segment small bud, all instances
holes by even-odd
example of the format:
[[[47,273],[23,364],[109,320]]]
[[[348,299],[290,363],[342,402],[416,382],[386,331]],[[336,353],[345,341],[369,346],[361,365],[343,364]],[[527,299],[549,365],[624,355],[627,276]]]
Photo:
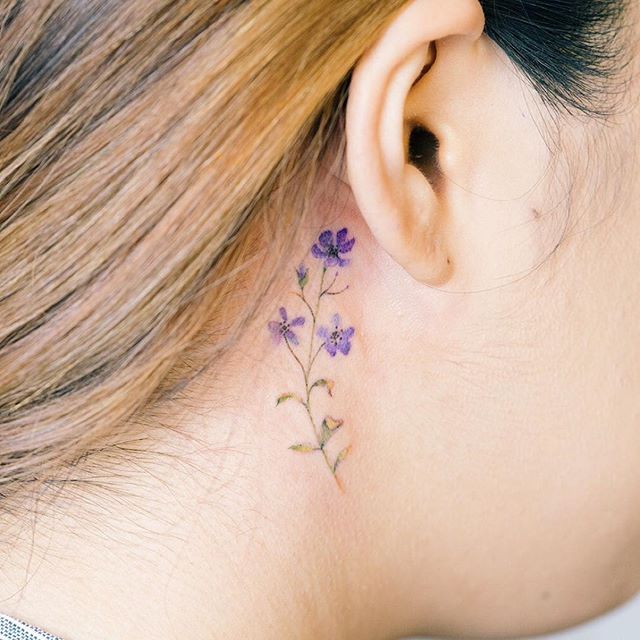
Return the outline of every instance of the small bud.
[[[329,416],[328,416],[323,420],[329,430],[334,431],[342,426],[345,422],[341,419],[335,419]]]
[[[304,264],[300,264],[296,270],[297,280],[298,278],[298,283],[301,289],[305,289],[304,288],[308,282],[308,269]]]

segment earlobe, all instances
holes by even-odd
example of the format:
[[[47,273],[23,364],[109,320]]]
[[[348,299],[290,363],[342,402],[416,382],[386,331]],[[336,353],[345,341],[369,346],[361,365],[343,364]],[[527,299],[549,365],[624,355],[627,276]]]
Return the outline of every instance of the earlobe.
[[[347,109],[347,165],[350,184],[358,207],[379,244],[414,278],[426,284],[439,285],[449,280],[454,262],[447,239],[446,216],[446,200],[436,190],[436,179],[412,160],[410,151],[413,127],[424,115],[414,101],[409,112],[410,96],[417,86],[426,80],[438,63],[437,42],[455,36],[465,36],[457,46],[473,51],[473,43],[482,33],[484,25],[483,12],[477,0],[452,0],[444,4],[439,0],[414,0],[401,11],[378,41],[360,61],[354,71]]]

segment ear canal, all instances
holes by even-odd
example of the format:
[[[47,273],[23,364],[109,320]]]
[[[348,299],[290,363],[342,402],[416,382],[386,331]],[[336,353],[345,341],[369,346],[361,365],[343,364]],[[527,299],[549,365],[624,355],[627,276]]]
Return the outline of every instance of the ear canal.
[[[435,134],[419,124],[411,124],[408,143],[408,162],[418,169],[430,183],[433,189],[437,189],[439,185],[441,176],[438,155],[440,146],[439,141]]]

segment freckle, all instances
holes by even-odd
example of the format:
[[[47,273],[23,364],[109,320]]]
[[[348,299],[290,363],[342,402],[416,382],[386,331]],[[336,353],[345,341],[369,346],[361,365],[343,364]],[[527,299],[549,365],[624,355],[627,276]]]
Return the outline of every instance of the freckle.
[[[534,220],[538,220],[542,218],[542,213],[539,209],[535,208],[533,209],[532,210],[532,216]]]

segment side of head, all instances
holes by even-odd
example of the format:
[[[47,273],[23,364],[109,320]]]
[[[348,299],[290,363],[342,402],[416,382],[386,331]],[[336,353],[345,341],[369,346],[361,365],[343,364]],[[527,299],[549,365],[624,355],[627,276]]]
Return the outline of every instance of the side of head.
[[[252,438],[264,438],[265,418],[283,426],[272,446],[284,462],[272,468],[274,487],[300,483],[292,494],[327,508],[357,577],[389,609],[403,603],[393,631],[489,635],[535,632],[576,622],[619,603],[638,588],[640,473],[634,459],[640,445],[637,313],[640,295],[635,269],[640,227],[637,202],[638,88],[635,75],[638,17],[635,8],[613,0],[418,0],[215,2],[154,0],[146,2],[1,2],[0,67],[0,319],[0,478],[8,510],[28,492],[56,487],[77,470],[108,469],[120,461],[118,443],[133,436],[151,444],[186,405],[254,412]],[[287,450],[298,419],[288,404],[274,417],[273,394],[282,392],[287,343],[278,332],[290,321],[314,316],[292,281],[301,261],[331,275],[320,232],[345,230],[339,242],[349,243],[348,292],[331,306],[349,340],[323,352],[341,413],[326,429],[346,428],[351,449],[339,472],[345,495],[336,503],[333,479]],[[327,343],[332,327],[314,319],[314,334]],[[268,338],[281,337],[277,352]]]

